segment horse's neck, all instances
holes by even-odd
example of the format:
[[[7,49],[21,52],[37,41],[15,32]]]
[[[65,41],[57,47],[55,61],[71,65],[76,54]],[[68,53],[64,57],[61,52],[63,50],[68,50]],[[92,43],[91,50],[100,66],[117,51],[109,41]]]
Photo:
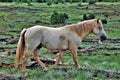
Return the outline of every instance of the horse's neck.
[[[82,24],[75,24],[70,26],[70,30],[74,32],[82,39],[84,39],[87,35],[91,33],[91,28],[83,26]],[[89,28],[89,29],[88,30],[88,28]]]
[[[82,40],[92,32],[86,31],[88,32],[82,32],[80,37],[81,37]]]

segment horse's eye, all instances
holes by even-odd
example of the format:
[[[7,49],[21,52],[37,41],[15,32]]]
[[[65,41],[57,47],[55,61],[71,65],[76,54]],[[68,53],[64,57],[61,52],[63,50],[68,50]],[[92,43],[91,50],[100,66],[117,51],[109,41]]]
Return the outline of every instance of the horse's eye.
[[[100,27],[97,29],[102,30],[102,28]]]

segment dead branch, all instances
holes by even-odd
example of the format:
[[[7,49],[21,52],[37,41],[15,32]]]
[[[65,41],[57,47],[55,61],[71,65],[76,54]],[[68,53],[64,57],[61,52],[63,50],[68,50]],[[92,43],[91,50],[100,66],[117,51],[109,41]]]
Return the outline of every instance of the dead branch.
[[[102,73],[106,75],[108,77],[120,78],[120,71],[114,70],[104,70],[96,69],[92,69],[81,67],[81,68],[76,70],[81,71],[79,70],[87,71],[93,73],[94,73],[94,77],[97,77],[98,73]],[[70,70],[75,70],[77,69],[69,68],[55,68],[56,71],[65,71],[66,72]]]
[[[4,33],[0,33],[0,35],[10,36],[13,37],[13,35]]]
[[[17,47],[0,47],[0,52],[3,52],[9,50],[14,50],[13,54],[14,53],[15,53]]]
[[[56,59],[52,59],[47,57],[45,58],[40,58],[40,60],[44,63],[50,64],[54,64],[56,61]],[[58,64],[58,65],[65,66],[70,66],[71,64],[67,62],[62,62],[61,60]],[[33,61],[34,61],[34,59],[30,59]],[[35,64],[35,62],[32,63]]]
[[[15,30],[9,29],[11,30],[2,30],[1,29],[0,34],[4,34],[3,35],[8,32],[13,32],[20,33],[20,31],[19,30]]]
[[[18,42],[18,39],[12,39],[7,42],[5,43],[8,44],[14,44]]]
[[[106,74],[107,77],[111,77],[110,76],[117,78],[120,78],[120,71],[114,70],[105,70],[93,69],[89,69],[82,67],[84,68],[80,68],[80,70],[88,71],[96,74],[96,76],[99,72],[100,73]]]
[[[15,65],[14,63],[0,63],[0,67],[4,68],[9,69],[15,68],[14,64]],[[21,69],[22,65],[23,64],[19,64],[18,69]]]
[[[108,47],[99,47],[95,46],[92,46],[88,47],[84,48],[86,49],[81,49],[77,51],[78,53],[83,52],[84,52],[88,53],[94,51],[99,50],[103,49],[102,50],[108,49],[106,50],[120,50],[120,46]],[[51,53],[56,54],[60,52],[60,50],[48,50],[47,53]],[[63,52],[67,53],[71,53],[70,52],[69,50],[67,50]],[[108,54],[109,56],[109,53],[104,54],[107,55]],[[115,54],[117,53],[112,53]],[[117,54],[119,54],[118,52]],[[97,55],[97,54],[96,53],[96,55]]]
[[[16,38],[10,37],[12,38],[2,38],[1,37],[0,42],[4,42],[6,44],[14,44],[18,42],[18,39]]]
[[[20,32],[20,30],[13,30],[11,29],[6,31],[11,32],[21,33]]]
[[[0,73],[0,80],[14,80],[18,79],[23,80],[25,77],[18,75],[12,75]]]
[[[7,32],[7,30],[2,30],[1,29],[0,34],[3,34]]]
[[[120,43],[120,38],[108,38],[106,41],[117,43]],[[98,42],[98,39],[84,39],[83,42],[94,42],[92,43]]]
[[[112,47],[99,47],[96,49],[101,49],[106,50],[104,49],[111,50],[120,50],[120,46],[114,46]]]
[[[15,68],[14,63],[0,63],[0,67],[9,69],[14,68]],[[54,64],[56,61],[56,59],[46,58],[40,58],[41,61],[48,64]],[[33,58],[31,60],[33,61],[28,62],[27,67],[28,68],[33,68],[39,65],[38,64]],[[67,62],[61,62],[63,61],[59,62],[58,66],[59,65],[64,66],[68,66],[73,65]],[[20,69],[22,66],[22,64],[19,64],[18,68]]]
[[[97,54],[92,54],[88,52],[86,53],[78,53],[78,56],[93,56],[102,55],[106,56],[117,55],[115,56],[120,55],[120,53],[109,53]]]

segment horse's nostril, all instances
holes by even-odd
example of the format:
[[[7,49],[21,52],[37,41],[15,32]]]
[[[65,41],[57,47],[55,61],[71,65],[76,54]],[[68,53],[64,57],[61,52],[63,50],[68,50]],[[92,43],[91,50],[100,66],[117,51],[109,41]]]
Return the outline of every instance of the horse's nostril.
[[[104,35],[101,35],[100,37],[102,42],[103,41],[107,39],[108,38]]]

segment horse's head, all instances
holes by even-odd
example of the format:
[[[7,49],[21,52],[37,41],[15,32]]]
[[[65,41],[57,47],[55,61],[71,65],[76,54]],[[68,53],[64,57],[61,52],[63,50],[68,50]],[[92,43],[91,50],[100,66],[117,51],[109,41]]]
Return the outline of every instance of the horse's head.
[[[101,41],[103,41],[107,39],[106,32],[104,30],[101,20],[95,20],[96,22],[96,24],[94,28],[93,29],[93,33],[99,37],[100,37]]]

